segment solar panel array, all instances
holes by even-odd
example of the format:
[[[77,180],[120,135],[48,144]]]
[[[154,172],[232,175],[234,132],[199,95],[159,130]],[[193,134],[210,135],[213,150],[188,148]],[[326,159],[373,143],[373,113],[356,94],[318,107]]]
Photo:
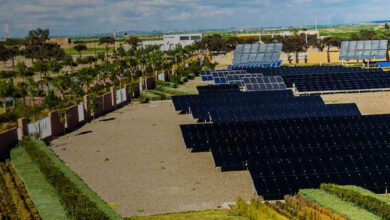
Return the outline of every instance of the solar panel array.
[[[344,41],[341,43],[340,54],[339,58],[340,60],[371,59],[385,59],[387,54],[388,46],[388,40],[368,40],[366,41]]]
[[[240,90],[239,86],[236,84],[224,84],[222,85],[213,85],[201,86],[197,86],[197,91],[198,89],[199,94],[209,93],[226,92],[239,92]]]
[[[296,194],[300,188],[318,188],[321,183],[333,183],[345,185],[357,185],[379,193],[384,193],[386,188],[390,186],[390,144],[390,115],[372,115],[370,116],[352,116],[282,120],[246,122],[182,125],[181,127],[186,146],[196,152],[203,151],[211,151],[216,165],[224,171],[248,169],[253,180],[257,193],[267,199],[281,199],[286,194]]]
[[[202,79],[202,81],[215,81],[214,78],[225,78],[226,74],[246,74],[248,73],[244,70],[200,70],[200,75]]]
[[[199,95],[173,96],[172,100],[176,110],[185,113],[189,113],[200,122],[213,122],[200,124],[180,125],[186,146],[194,152],[211,152],[216,166],[220,167],[222,171],[243,170],[249,171],[258,194],[267,199],[282,199],[284,195],[297,193],[299,189],[316,188],[322,183],[332,183],[344,185],[357,185],[379,193],[384,193],[390,185],[390,115],[378,115],[362,116],[356,104],[325,104],[320,96],[295,96],[291,90],[259,91],[255,91],[255,85],[263,85],[267,90],[274,89],[276,84],[280,87],[281,82],[289,87],[294,83],[299,91],[352,89],[359,88],[376,88],[390,85],[390,74],[380,69],[370,71],[359,68],[333,67],[266,68],[267,71],[261,71],[264,75],[256,76],[248,74],[225,74],[221,71],[211,74],[213,79],[225,77],[227,83],[242,80],[245,88],[253,88],[253,92],[245,92],[237,91],[237,86],[230,90],[229,85],[218,85],[199,89]],[[272,87],[266,88],[269,83]]]
[[[286,90],[287,88],[281,76],[269,76],[267,77],[245,77],[241,80],[243,80],[246,91],[265,91],[282,90]]]
[[[229,65],[228,68],[229,70],[236,69],[253,68],[272,68],[281,67],[282,63],[282,61],[278,60],[280,61],[270,61],[254,62],[250,62],[246,64],[239,64]]]
[[[284,44],[278,43],[272,43],[270,44],[239,44],[236,46],[235,53],[233,60],[233,64],[247,64],[253,62],[261,62],[265,61],[266,62],[279,61],[280,59],[280,55],[283,45]]]
[[[282,76],[288,88],[294,87],[300,92],[328,91],[351,90],[358,90],[381,89],[385,89],[390,88],[390,75],[388,72],[380,71],[381,72],[375,71],[371,72],[356,73],[330,74],[321,74],[299,75],[290,75]]]

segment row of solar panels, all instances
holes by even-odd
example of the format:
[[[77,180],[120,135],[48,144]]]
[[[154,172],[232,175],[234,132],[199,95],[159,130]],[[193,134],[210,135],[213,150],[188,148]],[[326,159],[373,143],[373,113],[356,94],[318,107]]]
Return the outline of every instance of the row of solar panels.
[[[247,64],[238,64],[230,65],[228,66],[228,70],[243,69],[250,69],[267,68],[274,68],[281,67],[282,63],[282,61],[280,60],[276,61],[264,62],[266,61],[260,62],[250,62]]]
[[[283,44],[279,43],[263,44],[256,43],[258,44],[238,44],[236,47],[235,53],[233,59],[233,64],[247,64],[253,62],[259,62],[257,63],[266,62],[280,61],[280,56],[283,45]]]
[[[237,45],[235,50],[235,54],[249,54],[268,53],[280,53],[282,50],[283,45],[282,43],[278,43],[262,44],[256,43],[258,44],[239,44]]]
[[[246,64],[250,62],[260,62],[264,61],[267,62],[271,62],[280,60],[280,52],[271,52],[273,53],[268,53],[250,54],[235,54],[233,58],[233,63],[236,64]]]
[[[372,40],[368,41],[344,41],[341,43],[339,60],[343,60],[367,59],[384,59],[387,57],[388,45],[388,40]]]
[[[247,74],[246,71],[242,74],[237,74],[237,71],[218,71],[214,72],[210,71],[202,71],[201,73],[202,77],[202,81],[214,81],[215,85],[228,84],[237,84],[241,88],[247,91],[266,91],[281,90],[285,90],[286,86],[281,76],[274,76],[264,77],[263,74]]]

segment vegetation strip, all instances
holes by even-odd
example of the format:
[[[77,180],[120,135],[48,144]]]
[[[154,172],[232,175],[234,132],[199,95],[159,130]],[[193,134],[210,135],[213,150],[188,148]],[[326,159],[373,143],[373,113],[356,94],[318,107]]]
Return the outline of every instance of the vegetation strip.
[[[329,209],[338,214],[350,220],[378,220],[382,219],[382,218],[364,209],[360,208],[356,206],[352,203],[344,201],[334,195],[322,190],[312,189],[305,189],[299,191],[299,195],[306,199],[308,199],[316,203],[325,208]]]
[[[240,215],[248,217],[250,219],[264,219],[281,220],[285,220],[289,219],[281,215],[272,208],[271,208],[265,204],[260,200],[256,198],[252,198],[249,204],[241,199],[238,199],[235,206],[234,207],[234,211],[238,212]]]
[[[20,176],[23,181],[30,196],[35,207],[38,211],[40,216],[43,220],[60,220],[67,219],[66,212],[60,201],[60,199],[53,187],[49,184],[41,170],[39,169],[38,165],[34,163],[27,153],[24,148],[20,147],[16,147],[11,152],[11,159],[14,166],[17,172]]]
[[[87,196],[66,176],[64,174],[51,160],[46,153],[42,151],[42,146],[36,142],[32,141],[29,139],[25,139],[20,143],[26,150],[29,155],[32,159],[38,166],[45,176],[47,180],[54,188],[57,192],[60,198],[61,203],[65,208],[67,212],[69,219],[96,219],[94,220],[103,219],[109,219],[109,216],[104,213],[103,211],[98,208],[96,203],[94,202]]]
[[[321,184],[320,188],[323,190],[335,195],[340,198],[346,201],[352,202],[353,203],[357,206],[365,209],[371,212],[384,218],[385,219],[390,219],[390,207],[387,203],[376,198],[371,196],[361,194],[361,193],[354,190],[349,189],[340,187],[340,186],[333,184]]]
[[[344,185],[346,186],[341,186],[339,187],[343,188],[356,191],[363,195],[370,196],[382,201],[390,205],[390,197],[388,196],[377,194],[363,188],[357,186],[349,185]]]
[[[122,217],[118,214],[110,207],[93,191],[68,167],[49,149],[43,141],[33,140],[35,147],[42,151],[51,160],[52,164],[58,168],[64,175],[67,178],[86,196],[93,202],[97,204],[95,205],[102,211],[111,219],[122,219]]]

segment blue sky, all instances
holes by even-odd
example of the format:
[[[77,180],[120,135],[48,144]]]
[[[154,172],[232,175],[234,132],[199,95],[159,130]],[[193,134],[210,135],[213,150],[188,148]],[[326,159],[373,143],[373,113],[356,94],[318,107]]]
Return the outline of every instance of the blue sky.
[[[158,30],[166,31],[171,30],[191,30],[196,29],[242,27],[281,26],[313,25],[317,18],[319,24],[336,24],[375,20],[390,19],[390,7],[389,0],[249,0],[137,0],[6,0],[6,9],[8,15],[11,37],[24,37],[29,30],[39,27],[50,29],[52,35],[81,35],[112,32],[114,28],[118,31],[137,30],[143,31]],[[0,36],[4,35],[3,27],[0,27]],[[1,26],[3,23],[3,16],[0,16]],[[5,15],[2,9],[1,15]]]

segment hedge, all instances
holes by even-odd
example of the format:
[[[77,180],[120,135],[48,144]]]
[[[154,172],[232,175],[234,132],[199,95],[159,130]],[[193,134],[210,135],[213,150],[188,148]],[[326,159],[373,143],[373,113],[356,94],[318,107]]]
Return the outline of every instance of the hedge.
[[[343,186],[339,186],[339,187],[356,191],[363,195],[370,196],[382,201],[390,205],[390,197],[379,194],[374,193],[368,190],[357,186],[349,185],[345,185]]]
[[[387,203],[376,198],[371,196],[361,194],[360,192],[353,190],[345,188],[343,188],[335,184],[321,184],[320,188],[323,190],[335,195],[343,200],[351,202],[357,206],[365,209],[377,215],[381,216],[385,219],[390,219],[390,207]]]
[[[193,93],[188,92],[179,90],[177,89],[172,88],[164,86],[160,86],[162,85],[158,86],[157,85],[156,90],[166,93],[168,93],[174,95],[192,95]]]
[[[173,83],[174,82],[169,82],[158,80],[157,81],[157,85],[161,85],[173,88],[177,88],[177,84]]]
[[[151,101],[161,100],[161,96],[157,95],[153,93],[149,90],[145,90],[141,92],[141,96],[146,98]]]
[[[116,213],[91,190],[89,188],[78,176],[56,157],[54,154],[43,142],[34,140],[25,139],[20,143],[26,150],[35,163],[36,162],[48,181],[54,187],[58,194],[64,207],[67,211],[69,218],[74,219],[123,219]]]
[[[54,189],[46,179],[44,175],[36,163],[34,163],[24,148],[18,147],[11,150],[11,159],[16,171],[20,176],[23,181],[36,209],[38,210],[40,217],[44,220],[58,220],[67,219],[66,209],[61,204],[59,196]]]
[[[325,191],[316,189],[305,189],[299,191],[299,195],[306,199],[308,199],[316,203],[317,203],[323,207],[328,209],[350,220],[378,220],[382,219],[382,218],[364,209],[357,207],[353,203],[344,201],[336,196]]]
[[[171,99],[171,96],[173,95],[166,93],[154,90],[148,90],[148,92],[152,93],[161,97],[161,100],[167,100]]]

